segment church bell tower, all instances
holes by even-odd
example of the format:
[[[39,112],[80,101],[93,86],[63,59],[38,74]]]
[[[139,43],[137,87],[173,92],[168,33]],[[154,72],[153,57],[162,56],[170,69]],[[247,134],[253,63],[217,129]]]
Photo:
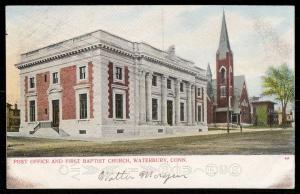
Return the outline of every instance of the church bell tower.
[[[232,99],[233,99],[234,91],[233,70],[233,54],[231,50],[229,40],[226,23],[224,10],[223,12],[223,16],[222,21],[221,32],[220,36],[219,45],[216,55],[216,79],[217,97],[217,101],[218,107],[226,107],[230,104],[230,108],[233,104]]]

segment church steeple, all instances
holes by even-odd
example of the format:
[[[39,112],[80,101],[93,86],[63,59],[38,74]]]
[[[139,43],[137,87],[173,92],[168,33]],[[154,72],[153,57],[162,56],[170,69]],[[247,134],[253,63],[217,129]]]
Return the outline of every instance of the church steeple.
[[[229,40],[227,29],[226,21],[225,17],[225,13],[223,9],[223,13],[222,24],[221,31],[219,43],[219,47],[217,53],[218,55],[219,53],[219,59],[221,59],[226,58],[226,54],[227,52],[231,52]]]

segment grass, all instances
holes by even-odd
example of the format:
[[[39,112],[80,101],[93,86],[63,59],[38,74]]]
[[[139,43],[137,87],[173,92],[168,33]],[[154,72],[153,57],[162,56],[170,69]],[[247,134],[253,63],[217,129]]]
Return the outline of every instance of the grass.
[[[166,138],[162,139],[142,140],[122,141],[107,143],[73,140],[61,140],[37,138],[11,137],[7,137],[7,153],[8,157],[37,157],[78,156],[93,156],[116,155],[190,155],[231,154],[294,154],[295,139],[294,130],[282,130],[278,131],[266,131],[243,133],[220,134],[212,135],[205,135],[178,137]]]

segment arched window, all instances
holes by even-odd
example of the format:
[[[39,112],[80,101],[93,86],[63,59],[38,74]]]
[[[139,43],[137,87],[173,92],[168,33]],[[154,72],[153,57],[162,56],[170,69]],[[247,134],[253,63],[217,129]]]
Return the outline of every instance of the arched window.
[[[221,71],[221,83],[225,83],[226,77],[226,72],[225,68],[222,68]]]

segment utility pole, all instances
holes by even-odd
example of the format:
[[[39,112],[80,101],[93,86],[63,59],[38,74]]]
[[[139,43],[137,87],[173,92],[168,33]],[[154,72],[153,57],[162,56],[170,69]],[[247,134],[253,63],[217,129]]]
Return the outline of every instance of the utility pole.
[[[227,113],[227,133],[229,133],[229,94],[228,96],[228,100]]]
[[[230,99],[229,100],[230,96],[229,94],[230,92],[230,73],[228,70],[228,76],[229,74],[228,79],[228,86],[229,86],[227,90],[227,97],[228,101],[227,112],[227,132],[229,135],[229,113]]]

